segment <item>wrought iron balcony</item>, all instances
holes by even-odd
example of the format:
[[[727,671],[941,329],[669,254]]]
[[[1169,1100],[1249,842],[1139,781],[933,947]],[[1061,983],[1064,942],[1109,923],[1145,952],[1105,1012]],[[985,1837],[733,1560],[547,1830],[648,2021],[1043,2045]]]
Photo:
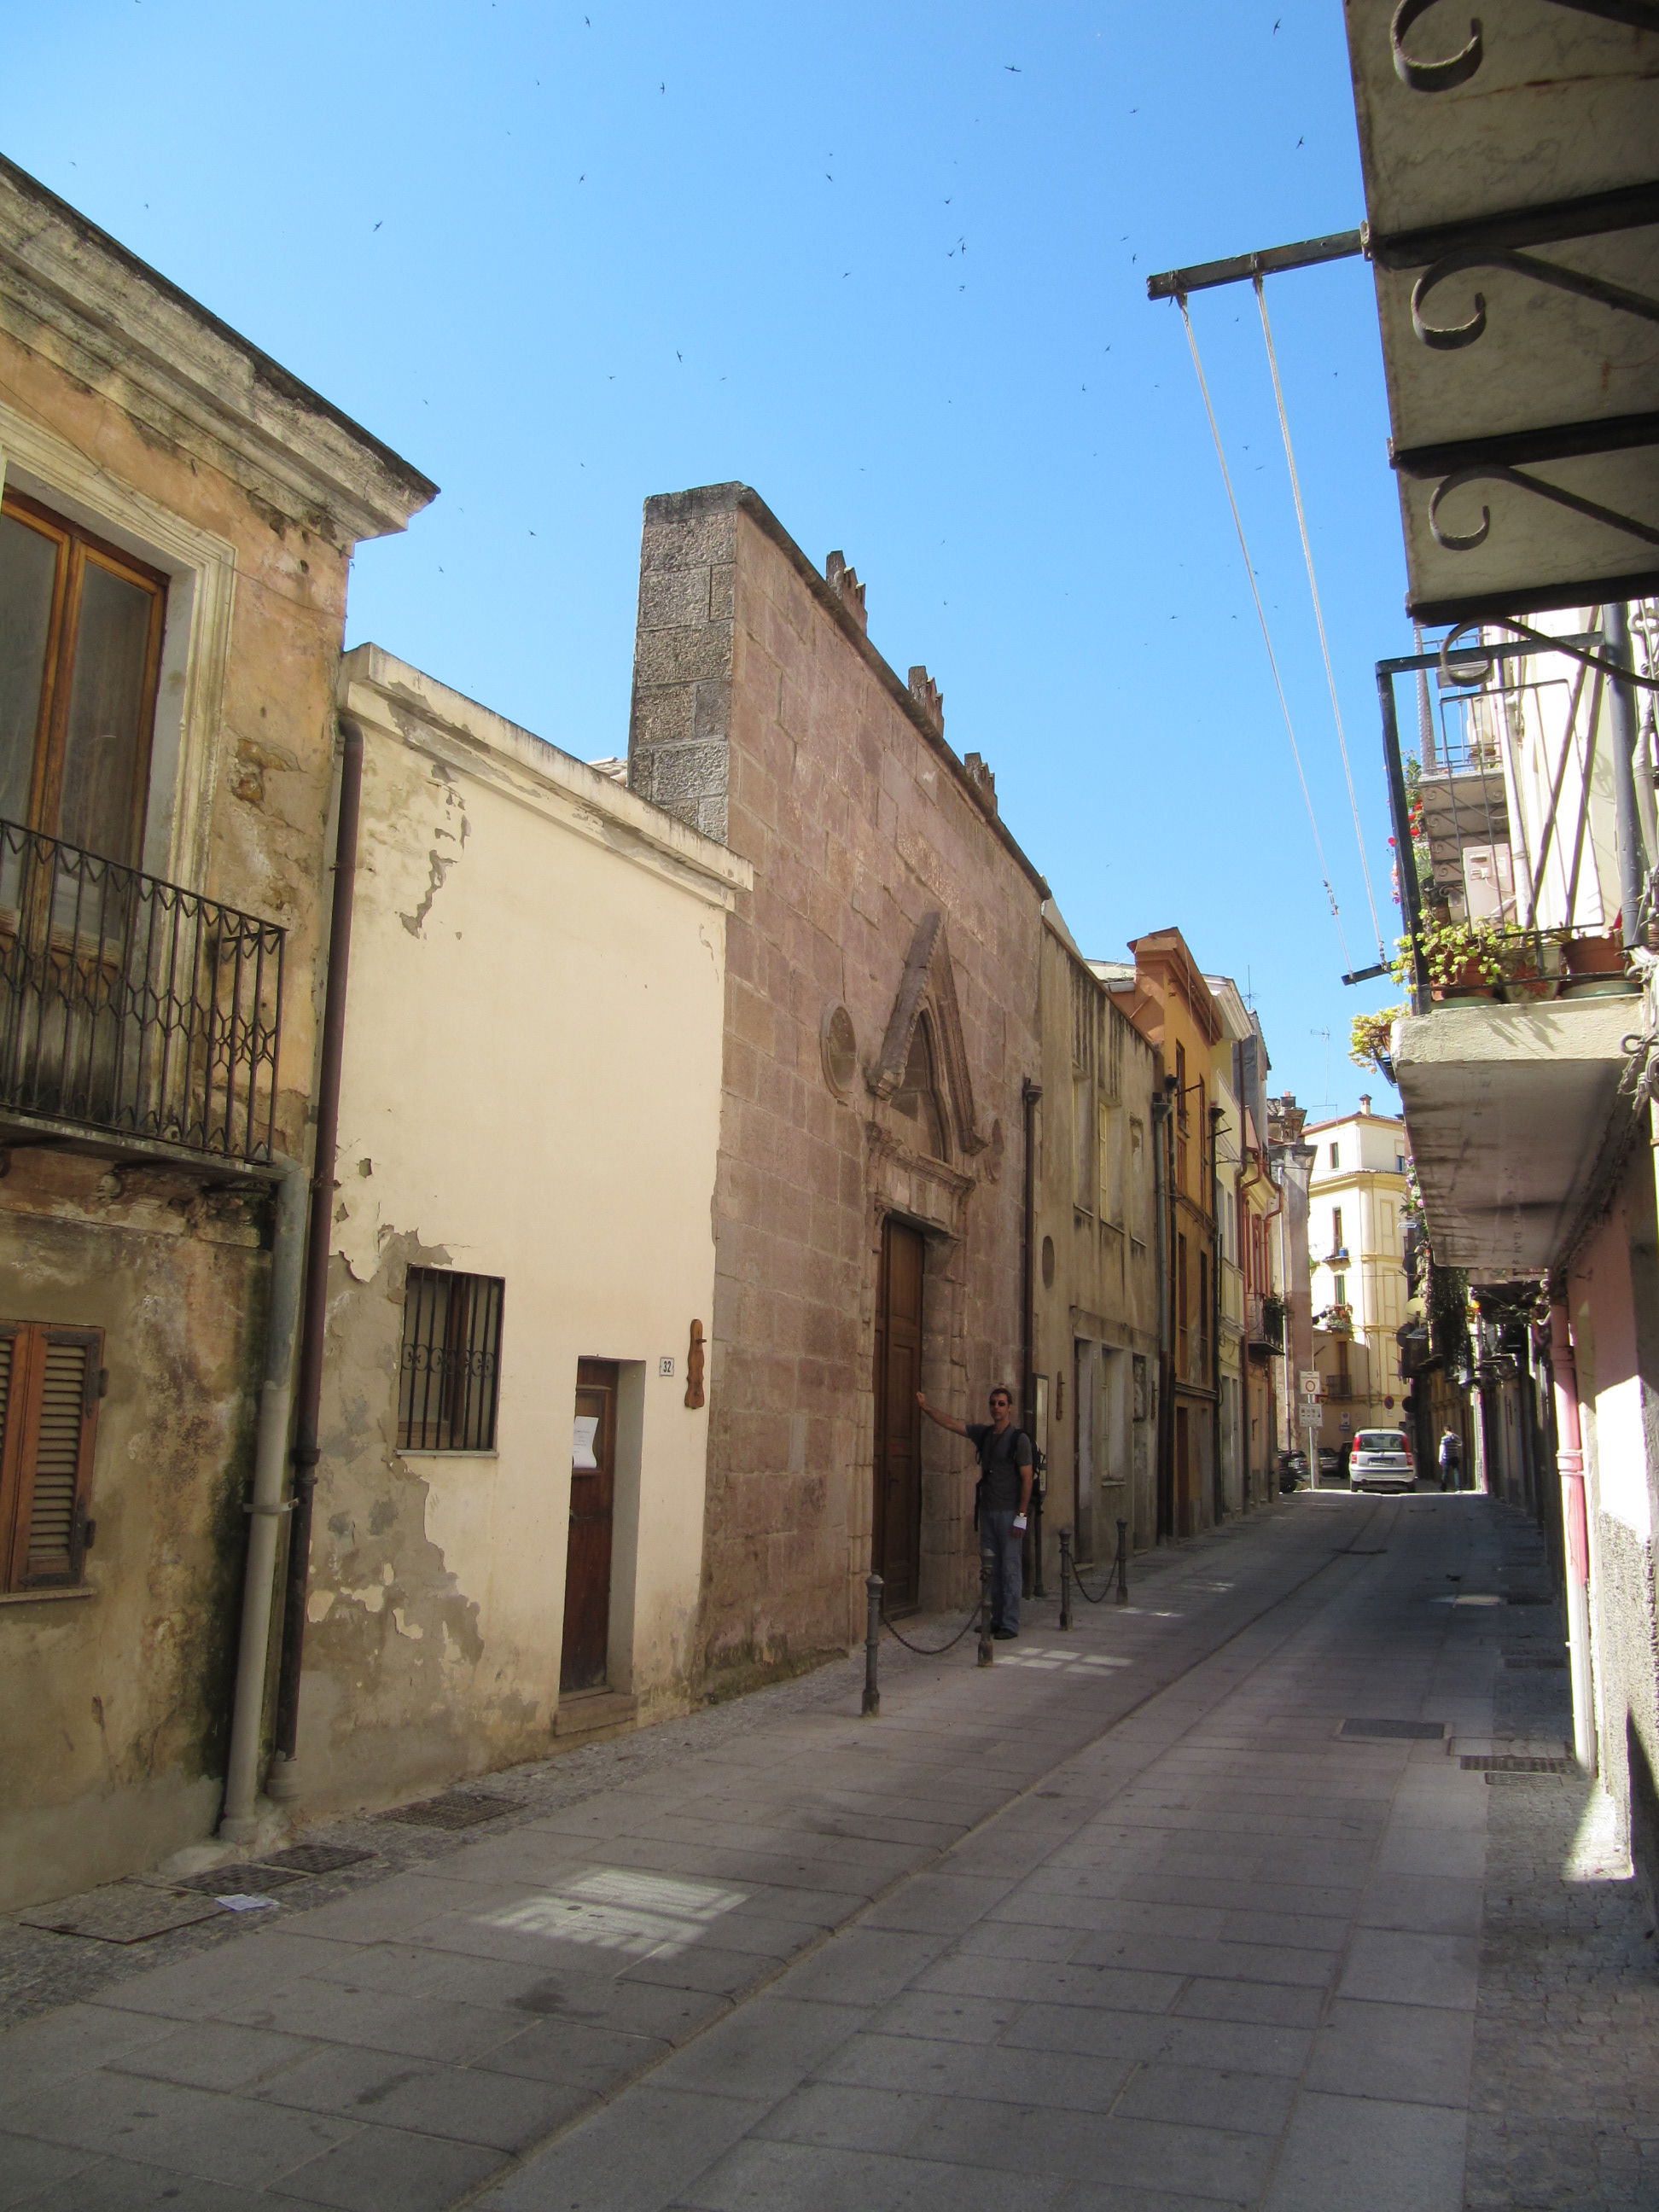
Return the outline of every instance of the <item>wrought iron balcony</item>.
[[[285,931],[276,926],[9,822],[0,821],[0,1112],[132,1138],[249,1164],[268,1163],[272,1155]]]
[[[1247,1339],[1252,1349],[1281,1354],[1285,1349],[1285,1309],[1282,1301],[1265,1294],[1252,1293],[1248,1297]]]

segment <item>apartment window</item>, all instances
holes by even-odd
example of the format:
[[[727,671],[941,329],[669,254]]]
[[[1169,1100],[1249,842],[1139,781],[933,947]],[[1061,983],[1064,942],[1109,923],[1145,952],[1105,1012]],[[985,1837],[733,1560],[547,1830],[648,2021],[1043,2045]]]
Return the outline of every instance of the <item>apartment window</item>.
[[[32,501],[9,494],[0,505],[0,817],[124,864],[139,858],[167,595],[166,578]]]
[[[1332,1212],[1332,1248],[1334,1252],[1340,1252],[1346,1249],[1343,1231],[1342,1208],[1334,1206]]]
[[[1346,1280],[1346,1273],[1337,1273],[1333,1278],[1334,1303],[1340,1306],[1347,1304]]]
[[[100,1330],[27,1322],[0,1322],[0,1590],[21,1592],[77,1585],[92,1531],[87,1518],[97,1406],[103,1385]]]
[[[1340,1145],[1332,1143],[1329,1147],[1329,1166],[1334,1172],[1340,1170]]]
[[[1407,1157],[1402,1153],[1396,1155],[1396,1173],[1403,1176],[1407,1171]]]
[[[416,1451],[482,1452],[495,1449],[504,1280],[499,1279],[427,1267],[410,1267],[407,1277],[400,1369],[398,1449]]]

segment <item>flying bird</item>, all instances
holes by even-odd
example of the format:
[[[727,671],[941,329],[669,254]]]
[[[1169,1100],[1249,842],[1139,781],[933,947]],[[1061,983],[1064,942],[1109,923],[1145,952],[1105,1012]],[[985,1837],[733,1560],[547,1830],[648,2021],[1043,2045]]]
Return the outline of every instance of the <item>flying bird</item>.
[[[378,231],[382,226],[382,221],[379,221],[373,226],[374,231]]]
[[[1018,65],[1004,64],[1006,72],[1018,74],[1024,71]]]

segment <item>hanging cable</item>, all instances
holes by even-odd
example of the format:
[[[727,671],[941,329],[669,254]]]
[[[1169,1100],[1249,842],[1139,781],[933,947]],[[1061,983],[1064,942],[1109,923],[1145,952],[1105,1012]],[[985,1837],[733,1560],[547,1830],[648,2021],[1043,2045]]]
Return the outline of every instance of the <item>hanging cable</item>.
[[[1254,282],[1310,588],[1333,711],[1335,730],[1352,811],[1363,877],[1379,959],[1387,959],[1369,862],[1316,570],[1262,279],[1258,272]]]
[[[1286,731],[1319,863],[1323,884],[1339,936],[1346,967],[1351,970],[1353,963],[1346,938],[1291,717],[1256,579],[1185,295],[1176,294],[1211,432]]]

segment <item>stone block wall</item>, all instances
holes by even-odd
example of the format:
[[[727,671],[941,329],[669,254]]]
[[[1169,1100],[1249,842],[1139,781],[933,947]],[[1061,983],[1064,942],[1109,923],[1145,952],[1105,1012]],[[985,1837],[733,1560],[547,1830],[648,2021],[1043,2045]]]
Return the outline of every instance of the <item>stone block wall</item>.
[[[972,777],[944,742],[939,694],[921,669],[905,684],[869,642],[858,580],[842,562],[822,576],[751,491],[728,484],[652,500],[646,509],[630,751],[632,787],[752,862],[757,878],[728,923],[722,1135],[715,1203],[717,1294],[710,1335],[710,1439],[701,1649],[708,1677],[736,1681],[800,1664],[857,1633],[871,1559],[874,1304],[882,1218],[891,1211],[927,1237],[923,1382],[933,1401],[975,1418],[990,1382],[1016,1377],[1020,1355],[1020,1084],[1035,1074],[1042,884],[998,818],[990,779]],[[949,1159],[935,1162],[918,1148],[919,1127],[870,1086],[918,933],[931,915],[943,916],[922,1000],[940,1036],[958,1021]],[[963,1602],[976,1574],[969,1529],[972,1459],[961,1440],[924,1431],[923,1603]],[[838,1006],[851,1018],[851,1060],[829,1048],[828,1024]]]

